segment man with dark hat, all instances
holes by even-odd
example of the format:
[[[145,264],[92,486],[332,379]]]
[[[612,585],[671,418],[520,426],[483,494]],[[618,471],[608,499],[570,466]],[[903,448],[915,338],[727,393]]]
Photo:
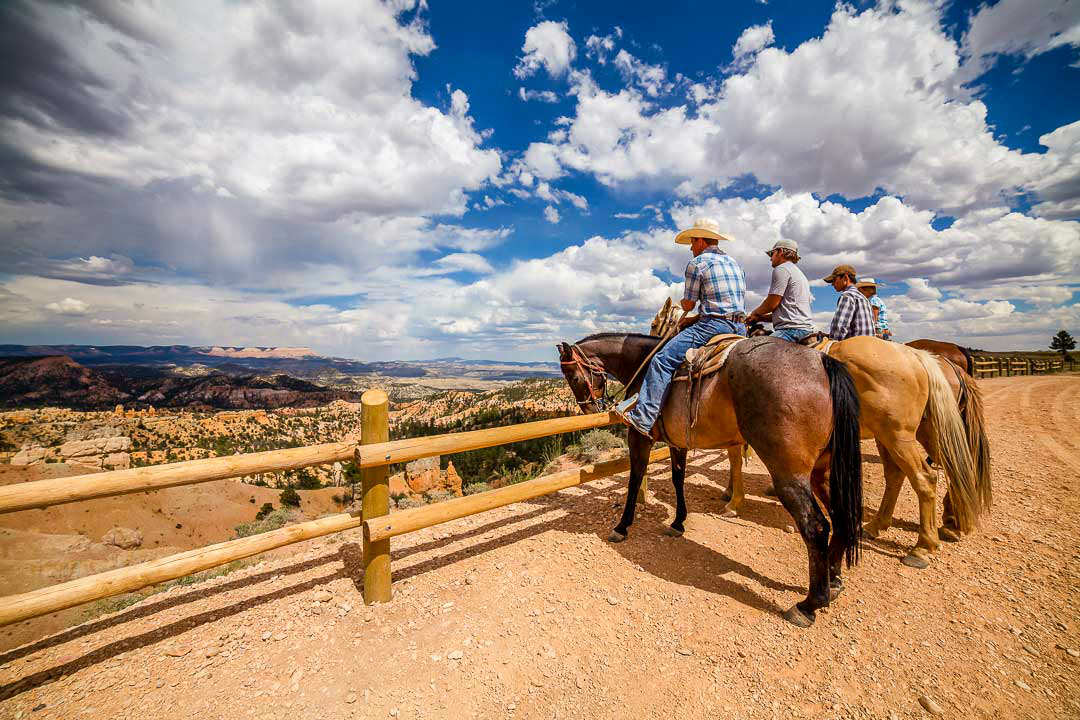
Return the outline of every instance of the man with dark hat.
[[[856,287],[857,277],[855,269],[849,265],[843,264],[838,266],[823,280],[831,285],[840,295],[838,299],[837,306],[828,334],[832,340],[844,340],[851,337],[862,335],[874,336],[875,332],[871,305],[867,299]]]

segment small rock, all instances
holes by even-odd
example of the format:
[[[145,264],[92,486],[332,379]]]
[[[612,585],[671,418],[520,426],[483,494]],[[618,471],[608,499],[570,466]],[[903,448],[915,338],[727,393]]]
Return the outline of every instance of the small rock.
[[[1068,655],[1074,658],[1080,658],[1080,652],[1076,649],[1071,648],[1067,648],[1065,651]]]
[[[929,713],[933,715],[942,715],[944,711],[938,703],[928,696],[923,695],[918,698],[918,701],[923,708]]]
[[[216,646],[210,646],[205,649],[205,657],[213,657],[217,655],[221,652],[220,648]]]
[[[345,699],[345,703],[350,704],[354,704],[357,700],[357,693],[351,692],[346,695]]]
[[[507,706],[507,710],[512,712],[517,708],[516,703],[511,702]]]
[[[1038,656],[1039,652],[1035,648],[1029,644],[1023,645],[1023,650],[1029,654],[1033,656]]]
[[[1020,680],[1015,680],[1014,683],[1015,686],[1025,691],[1030,692],[1031,688],[1027,684]]]
[[[272,635],[273,634],[269,631],[262,633],[261,638],[263,641],[267,641],[271,639]]]
[[[447,657],[452,660],[461,660],[463,657],[463,652],[459,650],[455,650],[450,652]]]
[[[686,656],[690,656],[694,653],[691,649],[683,647],[676,647],[676,651],[679,655]]]
[[[795,532],[795,528],[791,525],[786,525],[783,532],[791,534]]]
[[[398,717],[400,711],[396,708],[392,708],[389,712],[390,717]]]
[[[333,594],[328,591],[324,589],[320,589],[315,592],[313,596],[313,601],[322,603],[329,602],[334,598]]]
[[[182,657],[186,655],[190,652],[190,648],[181,646],[173,646],[165,650],[165,655],[172,657]]]
[[[472,575],[467,575],[465,579],[465,583],[468,585],[472,585],[476,583],[476,577]]]
[[[143,535],[137,530],[117,526],[108,531],[101,539],[102,544],[111,545],[127,550],[133,549],[139,547],[143,541]]]
[[[281,641],[285,639],[287,637],[285,633],[277,633],[271,636],[274,641]]]
[[[618,598],[612,595],[608,595],[610,596],[607,596],[607,602],[611,605],[613,606],[618,604],[619,602]]]

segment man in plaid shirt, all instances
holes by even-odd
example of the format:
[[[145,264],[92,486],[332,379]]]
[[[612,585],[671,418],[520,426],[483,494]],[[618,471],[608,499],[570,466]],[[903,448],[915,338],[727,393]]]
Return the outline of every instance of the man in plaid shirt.
[[[868,300],[856,287],[857,274],[851,265],[839,265],[823,280],[840,293],[836,309],[828,334],[832,340],[841,340],[860,335],[875,336],[872,309]]]
[[[685,270],[684,298],[680,302],[685,313],[698,306],[698,316],[684,317],[680,324],[681,331],[659,350],[651,361],[643,379],[640,392],[619,405],[615,411],[628,424],[642,434],[649,435],[659,415],[672,378],[690,349],[704,346],[715,334],[726,333],[745,335],[744,312],[745,280],[743,272],[736,260],[719,249],[718,242],[731,240],[719,233],[719,226],[709,218],[695,220],[694,226],[677,234],[675,243],[690,245],[693,256]]]

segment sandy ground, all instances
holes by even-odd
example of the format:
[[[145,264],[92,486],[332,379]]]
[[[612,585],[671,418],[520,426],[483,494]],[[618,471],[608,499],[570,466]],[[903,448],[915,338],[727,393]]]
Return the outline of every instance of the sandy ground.
[[[768,480],[756,460],[749,468],[744,517],[717,518],[726,463],[718,453],[694,452],[687,490],[691,513],[685,538],[673,539],[660,534],[673,500],[666,469],[656,465],[650,481],[654,497],[622,545],[605,543],[625,490],[623,478],[607,479],[393,540],[394,601],[367,609],[359,597],[360,534],[353,532],[296,546],[295,552],[202,585],[172,589],[118,613],[0,654],[0,718],[605,718],[618,717],[753,718],[917,718],[929,716],[919,697],[947,718],[1080,718],[1080,615],[1077,611],[1080,514],[1080,376],[986,379],[997,504],[981,531],[956,545],[944,545],[927,570],[909,569],[898,562],[915,539],[916,503],[909,487],[901,495],[897,524],[880,540],[866,543],[861,566],[847,572],[847,592],[806,631],[787,624],[778,614],[805,594],[806,551],[777,502],[760,494]],[[881,497],[881,467],[866,445],[868,517]]]

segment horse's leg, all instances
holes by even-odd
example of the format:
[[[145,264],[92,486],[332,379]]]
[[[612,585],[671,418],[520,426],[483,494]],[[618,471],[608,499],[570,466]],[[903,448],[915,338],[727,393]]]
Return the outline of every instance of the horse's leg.
[[[869,536],[876,539],[890,527],[899,493],[902,488],[905,475],[897,464],[892,455],[883,443],[879,439],[876,444],[882,463],[885,480],[885,489],[875,518],[864,525],[864,532]]]
[[[921,446],[913,440],[898,445],[893,455],[902,472],[908,477],[918,498],[920,520],[919,539],[915,547],[902,560],[902,564],[921,569],[927,567],[930,553],[935,552],[939,546],[936,530],[935,506],[936,502],[936,474],[930,466],[925,463]]]
[[[943,501],[942,525],[938,531],[939,539],[949,542],[956,542],[960,541],[962,537],[962,533],[959,528],[952,505],[951,498],[947,489]]]
[[[618,525],[613,529],[608,538],[612,542],[620,542],[626,539],[629,527],[633,522],[638,493],[647,469],[649,455],[654,442],[650,437],[641,434],[631,427],[628,431],[628,443],[630,454],[631,469],[625,508]]]
[[[730,497],[728,502],[722,511],[722,517],[735,517],[744,499],[743,475],[742,470],[743,460],[742,445],[730,446],[726,449],[729,461],[729,487]]]
[[[828,546],[829,576],[830,600],[834,600],[843,591],[842,564],[845,549],[839,536],[833,533]],[[812,491],[815,497],[820,501],[822,509],[827,513],[830,506],[828,474],[828,456],[825,456],[811,472],[810,481]]]
[[[672,475],[672,480],[676,496],[676,512],[674,520],[671,525],[665,532],[669,535],[675,537],[681,537],[684,533],[684,522],[687,516],[687,510],[685,500],[684,489],[687,455],[687,449],[671,447],[670,452]]]
[[[827,559],[829,528],[826,517],[814,499],[811,489],[809,476],[773,476],[773,482],[777,496],[794,520],[807,547],[809,566],[809,589],[807,597],[784,613],[785,619],[800,627],[808,627],[814,622],[816,610],[830,603],[829,570]]]

